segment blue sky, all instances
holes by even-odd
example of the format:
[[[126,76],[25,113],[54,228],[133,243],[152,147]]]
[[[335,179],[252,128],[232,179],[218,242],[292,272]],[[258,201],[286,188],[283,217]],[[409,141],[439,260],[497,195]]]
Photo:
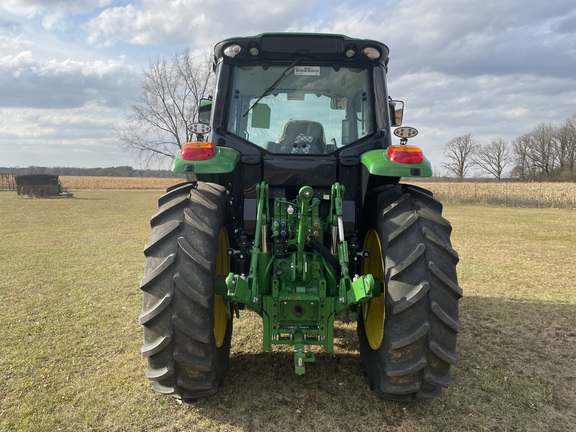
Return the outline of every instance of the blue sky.
[[[442,146],[452,138],[469,133],[482,145],[498,137],[510,141],[543,122],[559,124],[576,113],[576,5],[573,0],[556,0],[552,2],[453,0],[411,1],[286,0],[282,2],[222,0],[145,0],[123,1],[97,0],[3,0],[0,6],[0,166],[60,166],[97,167],[125,165],[139,166],[131,155],[121,150],[114,131],[123,128],[131,104],[138,97],[141,72],[153,57],[170,55],[189,46],[199,53],[224,38],[273,31],[329,32],[379,40],[390,46],[389,87],[392,96],[405,102],[405,123],[418,128],[421,134],[412,142],[422,147],[438,173],[442,171]]]

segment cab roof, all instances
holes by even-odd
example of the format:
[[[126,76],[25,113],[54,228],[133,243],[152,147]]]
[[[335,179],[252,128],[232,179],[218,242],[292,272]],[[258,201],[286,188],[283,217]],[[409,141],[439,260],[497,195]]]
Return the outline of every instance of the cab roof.
[[[216,44],[214,48],[214,67],[224,58],[236,62],[262,62],[278,60],[287,60],[299,58],[323,61],[332,61],[353,64],[357,63],[378,62],[388,63],[389,48],[384,44],[377,41],[366,39],[358,39],[339,34],[319,33],[298,33],[284,32],[282,33],[265,33],[253,36],[228,38]],[[375,48],[378,53],[369,58],[363,53],[366,48]],[[229,52],[232,46],[237,46],[234,54],[230,57]]]

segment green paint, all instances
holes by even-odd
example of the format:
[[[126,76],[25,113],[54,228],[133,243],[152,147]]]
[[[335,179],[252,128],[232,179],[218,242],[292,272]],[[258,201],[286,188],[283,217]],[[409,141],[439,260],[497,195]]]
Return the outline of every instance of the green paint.
[[[423,163],[419,164],[401,164],[393,162],[388,158],[386,149],[378,149],[363,153],[360,158],[361,163],[365,166],[371,174],[379,176],[402,177],[431,177],[432,175],[431,163],[425,158]]]
[[[339,240],[338,253],[333,255],[339,262],[340,274],[336,274],[332,266],[321,253],[307,244],[309,238],[327,238],[333,224],[337,224],[343,212],[342,205],[343,187],[336,183],[332,189],[330,213],[324,222],[319,215],[320,200],[314,197],[314,190],[308,186],[302,187],[295,201],[275,197],[271,213],[267,207],[270,202],[268,194],[268,185],[263,182],[257,186],[257,220],[249,272],[246,276],[230,273],[226,279],[226,289],[218,288],[229,301],[242,303],[262,316],[264,333],[263,340],[263,351],[270,351],[273,345],[293,345],[295,352],[295,372],[302,375],[305,371],[305,363],[314,361],[314,354],[305,350],[306,345],[323,346],[326,352],[332,352],[334,341],[334,317],[336,313],[353,305],[369,301],[376,286],[373,275],[360,276],[354,280],[349,277],[348,262],[348,249],[346,240]],[[271,250],[267,253],[262,252],[263,236],[271,240]]]
[[[178,155],[175,156],[172,166],[172,171],[176,173],[197,174],[220,174],[232,172],[241,159],[241,156],[239,152],[231,148],[225,147],[217,147],[216,154],[213,158],[201,161],[188,161],[183,159]]]

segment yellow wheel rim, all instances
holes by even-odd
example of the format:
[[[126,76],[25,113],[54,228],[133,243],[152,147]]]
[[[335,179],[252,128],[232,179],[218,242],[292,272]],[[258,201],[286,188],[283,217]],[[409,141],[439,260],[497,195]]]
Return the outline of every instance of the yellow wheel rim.
[[[227,329],[228,313],[228,308],[223,296],[216,294],[214,300],[214,334],[216,346],[221,347],[224,341]],[[216,276],[227,276],[230,271],[230,259],[227,254],[227,251],[229,247],[229,240],[227,230],[223,227],[222,227],[219,234],[218,247],[216,261]]]
[[[364,250],[370,251],[370,257],[363,260],[362,271],[363,275],[371,274],[380,281],[382,287],[382,291],[381,295],[372,299],[367,305],[363,305],[361,312],[364,318],[364,326],[366,335],[368,342],[372,349],[376,350],[380,347],[384,336],[385,306],[384,295],[384,267],[380,240],[377,231],[372,228],[366,235],[364,243]]]

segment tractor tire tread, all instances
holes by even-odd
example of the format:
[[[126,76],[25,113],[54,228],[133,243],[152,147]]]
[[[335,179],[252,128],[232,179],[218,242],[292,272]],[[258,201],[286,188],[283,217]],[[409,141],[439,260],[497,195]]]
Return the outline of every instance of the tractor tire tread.
[[[155,391],[182,399],[196,398],[215,393],[222,381],[228,365],[232,328],[232,318],[228,320],[223,344],[217,347],[214,337],[214,292],[218,238],[221,227],[225,226],[226,206],[225,190],[223,186],[201,182],[192,182],[178,185],[168,189],[158,202],[158,210],[151,218],[151,240],[145,245],[146,267],[140,287],[143,293],[143,305],[139,321],[143,326],[144,340],[142,346],[142,355],[148,359],[147,377],[153,382]]]
[[[381,188],[378,193],[370,199],[374,206],[368,213],[374,218],[366,221],[367,226],[373,227],[378,233],[382,249],[384,268],[385,304],[384,339],[378,349],[372,349],[367,340],[363,319],[360,315],[358,321],[361,357],[368,380],[376,395],[386,399],[405,401],[434,398],[441,394],[441,389],[450,383],[449,367],[457,363],[456,338],[462,327],[458,318],[458,301],[462,296],[462,291],[457,282],[456,267],[459,257],[449,241],[452,227],[449,221],[442,216],[442,204],[427,190],[413,186],[398,184]]]

